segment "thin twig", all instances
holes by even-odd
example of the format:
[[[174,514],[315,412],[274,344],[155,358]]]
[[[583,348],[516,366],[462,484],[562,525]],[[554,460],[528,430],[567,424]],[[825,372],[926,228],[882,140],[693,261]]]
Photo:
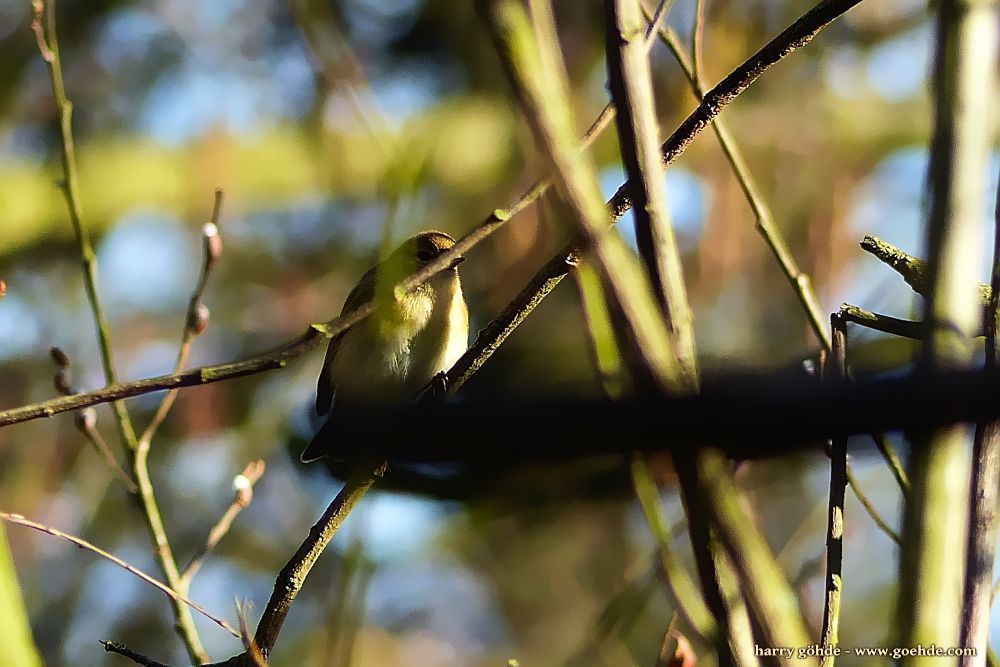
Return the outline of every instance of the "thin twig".
[[[74,423],[77,430],[82,433],[95,450],[103,459],[113,474],[129,493],[137,493],[137,487],[133,480],[124,469],[97,427],[97,413],[93,407],[88,407],[80,410],[75,416]],[[57,391],[66,396],[73,395],[76,391],[72,385],[71,366],[71,361],[68,355],[59,347],[51,347],[50,354],[57,368],[54,378],[54,385]]]
[[[392,154],[392,148],[385,135],[390,131],[390,124],[376,102],[362,64],[350,45],[348,38],[338,24],[333,8],[329,3],[304,0],[292,0],[289,4],[296,24],[301,31],[307,50],[331,92],[342,92],[350,105],[356,118],[386,157]],[[367,99],[363,100],[356,88],[360,88]],[[341,85],[341,79],[347,79],[347,85]]]
[[[191,581],[200,568],[205,558],[227,533],[238,514],[252,503],[254,486],[264,473],[265,469],[265,463],[261,458],[247,464],[243,471],[234,478],[234,498],[229,506],[209,532],[206,542],[201,549],[191,559],[189,563],[183,570],[180,577],[181,586],[180,590],[185,592],[189,590]]]
[[[164,664],[151,659],[144,655],[139,653],[120,643],[108,640],[99,640],[104,647],[106,652],[119,654],[131,660],[135,663],[147,667],[169,667]]]
[[[928,266],[927,262],[912,255],[884,240],[873,235],[866,235],[860,243],[861,248],[868,252],[891,268],[896,271],[915,292],[926,297],[929,289]],[[989,305],[992,291],[990,285],[978,284],[977,290],[980,301],[984,305]]]
[[[845,493],[847,481],[847,436],[842,434],[832,438],[830,449],[831,468],[829,493],[824,610],[820,637],[821,645],[827,650],[839,644],[839,626],[842,592]],[[829,357],[829,371],[825,374],[839,382],[847,380],[847,324],[844,317],[834,313],[831,317],[832,343],[832,353]],[[821,660],[822,667],[832,667],[835,661],[832,651],[824,651]]]
[[[904,320],[889,316],[875,313],[854,305],[844,303],[837,314],[847,322],[860,325],[869,329],[911,339],[919,340],[923,339],[925,330],[923,323],[909,320]]]
[[[609,306],[619,316],[612,319],[620,349],[632,376],[665,389],[682,384],[680,365],[671,352],[672,348],[647,277],[619,235],[609,232],[595,166],[588,156],[578,149],[572,130],[574,124],[568,98],[567,77],[559,47],[549,2],[534,2],[530,19],[524,6],[515,0],[483,0],[478,3],[481,14],[491,27],[494,42],[540,151],[549,162],[569,210],[577,234],[585,240],[588,255],[599,275]]]
[[[97,291],[97,263],[87,227],[84,223],[78,181],[72,125],[72,104],[66,94],[60,59],[55,16],[55,0],[32,0],[33,25],[40,47],[40,52],[47,65],[55,103],[59,111],[63,171],[64,179],[62,186],[69,214],[81,255],[85,289],[97,331],[98,344],[106,381],[110,388],[117,382],[113,361],[109,329]],[[169,585],[176,590],[179,583],[177,568],[159,511],[147,467],[148,443],[144,446],[138,441],[128,412],[123,402],[114,399],[112,406],[123,443],[132,456],[131,464],[147,528],[155,548],[156,557]],[[208,658],[200,639],[189,608],[172,597],[172,607],[176,622],[176,628],[192,660],[204,663]]]
[[[175,601],[193,609],[205,617],[229,632],[239,640],[240,635],[238,631],[227,622],[213,615],[201,606],[185,597],[169,586],[157,580],[126,562],[87,541],[54,528],[28,519],[22,515],[0,511],[0,518],[11,523],[24,526],[68,541],[80,548],[87,550],[119,566],[162,592]]]
[[[851,466],[848,466],[846,473],[848,484],[866,512],[879,529],[884,533],[898,545],[902,544],[900,535],[881,515],[875,507],[873,503],[863,491],[859,482],[855,475]]]
[[[81,257],[85,290],[94,320],[106,383],[111,386],[117,382],[112,356],[112,349],[108,324],[98,295],[97,282],[97,262],[87,227],[84,223],[78,180],[74,141],[72,131],[72,104],[66,94],[61,65],[55,19],[55,0],[32,0],[33,17],[32,26],[35,32],[41,55],[47,66],[55,104],[58,110],[61,139],[61,152],[63,179],[61,186]],[[136,437],[128,414],[122,402],[114,401],[112,405],[123,441],[128,446],[134,448]]]
[[[220,187],[215,192],[213,211],[209,222],[202,227],[202,265],[194,288],[190,298],[177,357],[173,371],[174,374],[179,373],[186,365],[194,339],[204,331],[208,324],[209,316],[208,308],[201,301],[210,275],[221,254],[222,245],[219,224],[224,193]],[[156,432],[167,416],[177,396],[178,390],[174,388],[164,396],[149,424],[140,437],[138,446],[148,448]]]
[[[677,609],[691,628],[705,641],[715,646],[726,640],[720,634],[720,630],[691,577],[685,569],[671,547],[671,532],[660,504],[660,498],[648,467],[641,455],[637,454],[633,456],[631,468],[634,489],[647,524],[654,537],[660,566],[664,572],[668,589]]]

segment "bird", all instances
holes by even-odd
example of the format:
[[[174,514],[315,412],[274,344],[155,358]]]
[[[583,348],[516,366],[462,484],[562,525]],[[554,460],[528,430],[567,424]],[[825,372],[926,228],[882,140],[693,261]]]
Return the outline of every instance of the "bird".
[[[316,413],[327,418],[300,456],[303,463],[323,458],[342,460],[358,453],[365,443],[339,442],[336,436],[336,412],[350,409],[352,404],[389,405],[412,399],[440,374],[448,370],[467,349],[469,332],[468,308],[462,291],[458,268],[465,258],[457,255],[449,266],[402,297],[394,297],[394,286],[455,245],[455,239],[443,232],[430,230],[419,233],[406,240],[384,260],[367,270],[347,296],[341,314],[347,314],[374,299],[377,307],[370,317],[331,339],[317,384]]]

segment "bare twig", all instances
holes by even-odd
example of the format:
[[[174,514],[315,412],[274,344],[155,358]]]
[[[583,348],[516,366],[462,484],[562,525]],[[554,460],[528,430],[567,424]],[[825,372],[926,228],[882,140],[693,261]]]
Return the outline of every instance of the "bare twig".
[[[961,622],[960,645],[974,648],[981,656],[988,646],[988,632],[992,599],[991,589],[992,565],[995,557],[998,520],[996,508],[1000,483],[1000,420],[977,423],[973,449],[972,474],[970,485],[970,507],[964,593]],[[990,299],[986,323],[986,368],[996,368],[1000,363],[1000,339],[997,332],[1000,327],[1000,180],[998,180],[994,214],[995,237]],[[976,663],[962,659],[962,663],[968,665]]]
[[[923,339],[925,330],[921,322],[905,320],[872,312],[857,306],[845,303],[841,306],[838,315],[848,322],[860,325],[873,330],[898,336],[918,340]]]
[[[839,641],[839,629],[842,589],[845,493],[847,482],[847,436],[842,434],[832,438],[830,449],[831,468],[829,494],[824,611],[820,637],[821,645],[827,649],[838,646]],[[832,353],[829,357],[829,371],[825,374],[837,381],[845,381],[847,377],[847,358],[846,354],[847,328],[845,318],[835,313],[831,318],[832,342]],[[821,659],[822,667],[832,667],[835,659],[831,652],[825,651]]]
[[[640,455],[636,454],[633,458],[631,469],[634,488],[647,523],[653,535],[661,566],[664,573],[668,588],[678,610],[688,624],[701,638],[714,646],[725,640],[720,634],[719,627],[700,594],[695,583],[683,566],[671,547],[671,531],[663,514],[659,496],[648,467]]]
[[[69,214],[81,255],[85,289],[97,331],[98,342],[106,383],[112,387],[117,381],[113,361],[109,327],[98,295],[96,258],[83,217],[78,181],[72,126],[72,104],[66,94],[60,59],[55,16],[55,0],[32,0],[33,24],[41,54],[47,65],[54,99],[59,112],[64,181],[62,185]],[[156,501],[146,462],[148,442],[144,445],[138,441],[131,419],[123,402],[113,399],[112,406],[122,441],[132,455],[132,470],[147,528],[155,548],[155,554],[167,581],[175,590],[179,583],[178,572]],[[207,661],[208,657],[202,645],[189,608],[172,597],[172,607],[178,631],[192,660],[202,662]]]
[[[763,536],[741,506],[741,497],[730,480],[729,461],[721,456],[701,457],[699,463],[708,468],[704,473],[706,492],[717,515],[716,522],[721,540],[725,546],[740,584],[747,599],[747,605],[762,628],[767,641],[775,646],[807,646],[812,642],[798,607],[795,596]],[[801,664],[801,661],[779,660],[779,664]]]
[[[273,591],[257,628],[255,642],[264,656],[268,656],[274,645],[289,610],[312,567],[351,511],[385,470],[385,462],[358,465],[317,523],[311,529],[307,538],[278,575]]]
[[[880,238],[872,235],[866,235],[860,244],[862,248],[896,271],[915,292],[923,296],[927,296],[929,288],[928,266],[927,262],[907,253],[899,248]],[[991,286],[984,284],[979,284],[976,289],[980,300],[983,305],[989,305],[991,296]]]
[[[679,384],[673,390],[696,391],[699,383],[691,311],[686,292],[680,254],[668,215],[665,193],[662,184],[662,165],[659,152],[659,131],[653,95],[651,68],[646,47],[640,39],[644,25],[638,0],[606,0],[606,48],[611,94],[618,110],[617,123],[620,151],[635,201],[635,225],[640,255],[669,332],[673,355],[680,368]]]
[[[902,544],[901,538],[896,530],[891,527],[874,506],[872,502],[864,492],[859,482],[854,474],[852,467],[848,466],[846,472],[848,484],[866,512],[880,530],[884,533],[898,545]]]
[[[202,243],[203,247],[202,264],[197,281],[190,298],[178,353],[173,372],[178,374],[186,365],[194,339],[206,329],[209,319],[209,310],[201,301],[211,273],[221,254],[222,246],[219,223],[224,193],[221,188],[216,188],[212,215],[209,222],[202,227]],[[138,447],[148,449],[157,430],[166,418],[176,398],[178,390],[174,388],[164,396],[149,424],[139,439]]]
[[[329,3],[310,0],[293,0],[289,3],[295,22],[301,31],[308,51],[330,90],[342,92],[351,106],[355,116],[386,156],[390,155],[391,147],[385,136],[390,128],[390,124],[374,99],[362,63],[349,44],[349,39],[338,24],[333,8]]]
[[[11,523],[24,526],[68,541],[80,548],[87,550],[115,564],[156,588],[173,600],[194,610],[229,632],[238,639],[240,636],[238,631],[227,622],[213,615],[198,604],[193,602],[167,585],[159,581],[117,557],[82,539],[46,525],[28,519],[22,515],[0,511],[0,518]]]
[[[135,651],[123,644],[117,642],[106,640],[99,640],[104,647],[106,652],[119,654],[131,660],[135,663],[147,667],[167,667],[169,666],[151,659],[146,656]]]
[[[181,591],[188,591],[191,581],[201,566],[206,556],[210,553],[229,530],[234,520],[242,510],[249,506],[253,498],[253,487],[263,474],[265,470],[265,463],[261,458],[247,464],[244,470],[234,478],[233,484],[235,497],[229,506],[209,532],[206,542],[198,553],[194,555],[180,575]]]
[[[108,467],[129,493],[137,493],[137,487],[133,480],[124,469],[97,428],[97,414],[93,407],[88,407],[80,410],[75,416],[74,425],[81,432],[94,448],[104,459]],[[72,385],[70,357],[59,347],[51,347],[50,354],[57,367],[56,373],[54,377],[54,385],[57,391],[64,395],[72,395],[76,393]]]
[[[55,19],[55,0],[32,0],[33,19],[32,23],[41,55],[47,66],[55,103],[59,113],[63,175],[62,187],[69,215],[80,251],[85,289],[95,323],[105,378],[108,385],[116,383],[109,328],[97,291],[97,262],[87,227],[84,223],[79,188],[74,143],[72,131],[72,104],[66,94],[61,65]],[[134,449],[136,437],[128,414],[123,404],[115,401],[112,406],[116,415],[123,442]]]
[[[534,3],[530,20],[524,6],[513,0],[483,1],[478,3],[481,13],[491,26],[495,44],[536,141],[551,165],[561,194],[565,197],[576,231],[585,241],[588,253],[600,277],[609,305],[620,316],[612,319],[618,341],[632,375],[664,388],[681,384],[678,361],[671,356],[667,333],[655,304],[649,282],[620,236],[608,232],[606,211],[601,196],[595,167],[590,159],[578,149],[572,133],[573,121],[568,101],[567,77],[560,53],[550,6],[547,2]]]

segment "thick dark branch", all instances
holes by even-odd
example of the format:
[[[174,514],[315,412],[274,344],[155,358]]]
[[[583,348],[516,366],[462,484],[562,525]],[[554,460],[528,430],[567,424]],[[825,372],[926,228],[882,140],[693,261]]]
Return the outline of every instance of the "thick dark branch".
[[[822,383],[811,377],[789,379],[787,374],[703,379],[705,389],[701,396],[666,398],[647,396],[615,403],[599,400],[466,401],[459,404],[430,404],[367,409],[360,406],[338,417],[338,435],[346,441],[362,439],[367,443],[385,443],[374,450],[366,443],[366,453],[386,456],[391,462],[452,463],[484,463],[498,468],[542,461],[568,461],[594,455],[666,450],[684,451],[695,443],[717,445],[736,458],[755,458],[821,447],[829,437],[877,432],[926,429],[946,424],[1000,417],[1000,371],[959,371],[837,383]],[[427,424],[447,424],[446,428],[427,428]],[[664,429],[669,429],[670,439],[663,438]]]

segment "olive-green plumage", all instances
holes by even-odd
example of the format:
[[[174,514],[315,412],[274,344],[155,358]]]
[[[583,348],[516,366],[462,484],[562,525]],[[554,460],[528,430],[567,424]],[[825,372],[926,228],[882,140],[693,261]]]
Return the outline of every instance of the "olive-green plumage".
[[[374,298],[377,303],[376,311],[370,318],[331,339],[317,387],[316,411],[322,416],[330,412],[336,397],[337,411],[349,409],[352,403],[387,404],[409,400],[439,372],[448,370],[466,350],[468,342],[468,312],[462,291],[457,267],[462,258],[399,300],[392,297],[392,286],[455,245],[454,239],[443,232],[427,231],[408,239],[383,261],[368,270],[348,295],[341,314],[348,313]],[[349,447],[363,448],[364,443],[341,443],[335,437],[335,415],[331,415],[303,452],[301,457],[304,462],[327,456],[340,459]]]

